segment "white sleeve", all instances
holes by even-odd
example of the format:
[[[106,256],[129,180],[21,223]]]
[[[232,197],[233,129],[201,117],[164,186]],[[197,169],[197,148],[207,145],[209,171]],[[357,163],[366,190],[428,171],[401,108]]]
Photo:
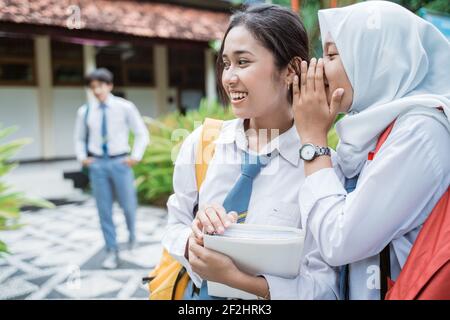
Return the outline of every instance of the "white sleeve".
[[[77,114],[75,125],[74,135],[74,139],[75,151],[77,159],[80,162],[87,158],[86,149],[87,148],[86,143],[86,133],[87,135],[86,128],[85,117],[87,109],[85,105],[79,108]]]
[[[351,193],[347,194],[341,182],[333,169],[323,169],[307,177],[300,191],[300,208],[303,222],[307,223],[316,241],[322,256],[330,265],[337,266],[355,262],[377,254],[390,242],[422,224],[429,213],[425,208],[432,208],[448,187],[450,178],[450,137],[445,128],[430,118],[409,116],[398,120],[389,137],[373,160],[367,164],[360,177],[355,190]]]
[[[197,274],[193,272],[189,263],[185,256],[185,250],[188,238],[191,233],[191,224],[194,218],[194,208],[198,201],[198,195],[195,172],[195,151],[200,138],[201,126],[185,139],[179,152],[175,165],[173,179],[173,184],[174,192],[169,198],[167,203],[168,213],[168,221],[167,228],[162,240],[162,244],[169,254],[181,263],[186,269],[195,285],[200,288],[202,279]]]
[[[269,275],[264,275],[268,283],[271,300],[335,300],[339,298],[338,275],[338,269],[329,266],[323,259],[311,234],[306,233],[304,252],[302,256],[302,262],[299,276],[293,279],[282,278]]]
[[[268,283],[270,292],[271,299],[276,300],[286,299],[299,300],[336,300],[339,296],[338,278],[339,272],[338,268],[334,268],[328,265],[322,257],[316,242],[306,224],[302,220],[302,225],[307,231],[305,236],[305,240],[301,262],[300,274],[295,279],[290,279],[268,275],[264,275]],[[338,177],[342,180],[344,179],[343,175],[337,163],[337,157],[335,151],[331,149],[331,156],[334,169]],[[299,200],[301,205],[301,196]]]

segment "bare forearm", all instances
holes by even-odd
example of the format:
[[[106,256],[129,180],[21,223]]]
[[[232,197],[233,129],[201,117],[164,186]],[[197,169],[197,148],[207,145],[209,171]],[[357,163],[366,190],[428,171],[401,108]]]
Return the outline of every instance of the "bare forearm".
[[[227,284],[232,287],[238,289],[248,292],[255,295],[259,297],[270,299],[270,295],[269,288],[268,284],[265,278],[261,276],[254,276],[247,274],[243,272],[237,272],[230,280]]]

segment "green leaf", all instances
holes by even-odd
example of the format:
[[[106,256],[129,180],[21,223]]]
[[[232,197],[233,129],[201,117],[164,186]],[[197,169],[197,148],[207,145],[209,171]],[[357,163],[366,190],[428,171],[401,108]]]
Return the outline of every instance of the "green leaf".
[[[0,231],[10,231],[19,229],[25,226],[26,226],[26,224],[12,223],[8,224],[10,225],[4,225],[0,226]]]
[[[0,129],[0,139],[2,139],[8,136],[16,131],[17,131],[18,127],[14,126],[10,127],[8,127],[6,128]],[[0,126],[1,128],[1,124]]]
[[[39,207],[42,208],[51,209],[55,208],[55,205],[52,203],[46,200],[39,198],[24,198],[22,202],[22,206],[26,205]]]
[[[9,253],[7,247],[6,243],[4,243],[4,242],[0,240],[0,252]]]
[[[11,191],[11,187],[0,181],[0,231],[18,229],[24,225],[18,222],[20,217],[20,207],[26,204],[30,204],[42,207],[53,208],[54,205],[44,200],[26,197],[23,193]],[[6,143],[0,144],[0,177],[2,177],[17,166],[15,163],[11,163],[10,159],[25,145],[31,142],[33,139],[27,139],[17,139]],[[7,128],[0,128],[0,139],[4,139],[17,130],[16,126]],[[0,241],[0,252],[7,252],[7,248],[5,243]]]

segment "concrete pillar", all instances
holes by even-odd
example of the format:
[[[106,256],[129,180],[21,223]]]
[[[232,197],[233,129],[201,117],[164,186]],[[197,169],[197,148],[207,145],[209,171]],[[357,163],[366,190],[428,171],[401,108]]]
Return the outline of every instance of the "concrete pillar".
[[[95,46],[91,45],[83,45],[83,52],[84,70],[84,74],[86,75],[96,69],[96,50]],[[90,90],[87,90],[86,94],[87,100],[91,106],[93,104],[97,101],[96,100],[93,94]]]
[[[54,150],[53,137],[54,133],[53,126],[53,92],[52,75],[51,52],[51,44],[50,37],[46,36],[37,36],[34,41],[35,49],[35,55],[37,83],[39,114],[40,136],[42,149],[41,154],[42,158],[47,159],[54,157]]]
[[[154,45],[154,64],[155,72],[156,94],[157,109],[156,113],[158,116],[168,112],[168,107],[169,85],[169,81],[168,58],[168,50],[166,45]]]
[[[213,49],[209,48],[205,49],[205,80],[206,96],[208,100],[213,101],[217,100],[216,80],[215,69],[215,58]]]

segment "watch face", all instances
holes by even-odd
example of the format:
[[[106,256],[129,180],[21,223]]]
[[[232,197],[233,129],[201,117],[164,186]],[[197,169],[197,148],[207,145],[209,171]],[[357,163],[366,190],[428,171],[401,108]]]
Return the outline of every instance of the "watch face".
[[[303,160],[311,160],[314,158],[315,152],[315,147],[312,145],[307,144],[303,146],[300,151],[300,155]]]

